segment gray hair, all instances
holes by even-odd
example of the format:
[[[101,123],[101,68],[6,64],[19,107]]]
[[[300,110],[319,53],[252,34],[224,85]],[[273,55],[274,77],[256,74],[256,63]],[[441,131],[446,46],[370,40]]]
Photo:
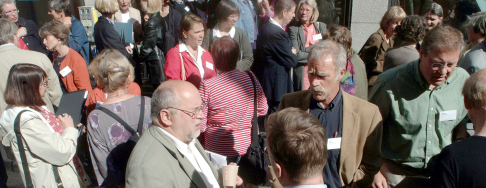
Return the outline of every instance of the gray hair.
[[[431,13],[438,16],[439,17],[443,17],[443,8],[439,4],[434,2],[433,4],[432,2],[426,11],[425,14],[430,12]]]
[[[178,107],[179,105],[179,101],[178,96],[176,92],[172,86],[166,86],[168,87],[163,87],[156,89],[152,96],[151,103],[151,115],[152,119],[154,119],[158,118],[160,110],[165,109],[169,107]]]
[[[14,42],[14,36],[17,32],[18,28],[16,24],[8,19],[0,18],[0,45],[1,45]]]
[[[346,57],[347,52],[345,48],[340,44],[330,39],[328,39],[317,43],[312,46],[308,56],[308,62],[319,61],[320,61],[323,56],[326,55],[331,54],[333,58],[335,65],[336,76],[338,76],[340,71],[341,71],[345,68],[347,60],[347,55]]]
[[[479,13],[475,13],[468,17],[470,18],[469,23],[475,33],[479,33],[483,36],[486,36],[486,12],[477,12]]]
[[[71,10],[71,5],[70,0],[49,0],[48,3],[49,8],[54,10],[55,11],[59,13],[63,10],[66,16],[70,16],[72,15]]]
[[[299,13],[300,9],[303,4],[307,4],[311,6],[313,9],[313,13],[310,19],[310,23],[312,23],[316,22],[319,16],[319,12],[316,1],[314,0],[301,0],[296,8],[296,14],[297,15],[298,15],[297,13]],[[300,20],[299,16],[296,16],[295,15],[295,20],[298,21]]]
[[[484,69],[483,69],[471,75],[471,77],[467,79],[462,90],[462,94],[464,95],[465,101],[464,99],[465,104],[477,109],[486,109],[486,70]]]
[[[462,52],[465,47],[465,43],[464,41],[463,34],[458,30],[450,26],[443,25],[441,26],[435,26],[432,30],[428,31],[424,39],[421,47],[422,53],[425,57],[434,50],[439,50],[444,52],[449,51],[459,50]]]
[[[3,13],[1,7],[5,4],[7,4],[12,3],[16,5],[16,1],[14,0],[0,0],[0,13]]]

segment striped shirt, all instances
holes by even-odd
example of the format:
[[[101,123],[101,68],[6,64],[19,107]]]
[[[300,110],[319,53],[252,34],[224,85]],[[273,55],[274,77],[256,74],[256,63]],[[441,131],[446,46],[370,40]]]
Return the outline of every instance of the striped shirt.
[[[204,110],[205,116],[201,124],[201,132],[205,132],[205,149],[229,157],[233,157],[246,154],[248,148],[251,143],[251,131],[254,108],[254,91],[251,79],[246,72],[235,70],[231,71],[222,73],[216,77],[203,81],[199,89],[202,99],[207,105]],[[266,114],[268,109],[267,101],[262,89],[257,79],[252,73],[255,79],[255,83],[257,88],[257,112],[258,116],[262,116]]]

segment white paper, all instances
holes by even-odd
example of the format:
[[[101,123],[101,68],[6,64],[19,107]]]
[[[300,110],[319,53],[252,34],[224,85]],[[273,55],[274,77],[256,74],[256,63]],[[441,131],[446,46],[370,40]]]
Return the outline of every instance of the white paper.
[[[184,9],[188,12],[190,11],[190,8],[186,6]]]
[[[62,70],[60,72],[61,76],[64,77],[68,75],[68,74],[72,72],[72,71],[69,66],[67,66]]]
[[[226,156],[221,155],[216,153],[205,150],[206,153],[208,157],[212,163],[216,170],[222,169],[222,167],[227,165],[227,163]]]
[[[321,40],[322,40],[322,35],[320,34],[315,34],[317,35],[313,35],[313,39],[314,41]]]
[[[214,68],[213,64],[207,61],[206,62],[206,67],[209,69],[214,70]]]
[[[330,138],[328,139],[327,148],[328,150],[339,149],[340,149],[341,145],[341,137],[337,138]]]
[[[457,116],[457,110],[449,110],[451,111],[446,111],[440,112],[439,117],[439,121],[445,121],[456,120]]]
[[[89,91],[86,91],[84,97],[84,99],[86,99],[89,93]]]

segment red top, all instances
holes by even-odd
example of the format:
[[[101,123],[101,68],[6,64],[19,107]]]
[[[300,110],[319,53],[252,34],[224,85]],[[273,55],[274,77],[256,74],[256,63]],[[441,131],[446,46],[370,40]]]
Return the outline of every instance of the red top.
[[[92,91],[89,75],[86,63],[83,57],[79,53],[75,51],[70,47],[68,53],[63,60],[60,65],[59,70],[63,70],[68,66],[72,71],[65,76],[61,78],[63,83],[66,88],[67,92],[72,92],[84,89],[90,92]]]
[[[233,157],[246,154],[247,150],[251,143],[251,131],[254,108],[254,88],[251,80],[246,72],[241,72],[236,70],[224,72],[214,78],[202,82],[199,90],[203,101],[208,105],[204,110],[205,116],[201,124],[201,132],[205,132],[205,139],[204,148],[210,151],[229,157]],[[253,74],[257,90],[257,112],[258,116],[266,115],[268,108],[267,100],[258,80]]]
[[[181,53],[184,64],[186,76],[186,80],[194,85],[198,88],[201,82],[202,81],[216,76],[215,65],[214,67],[213,59],[211,55],[208,51],[204,49],[201,58],[202,66],[204,69],[204,77],[205,78],[201,79],[201,75],[199,69],[190,54],[186,51],[180,52],[179,44],[173,48],[168,51],[166,55],[166,59],[164,71],[167,80],[183,80],[181,60],[180,54]]]

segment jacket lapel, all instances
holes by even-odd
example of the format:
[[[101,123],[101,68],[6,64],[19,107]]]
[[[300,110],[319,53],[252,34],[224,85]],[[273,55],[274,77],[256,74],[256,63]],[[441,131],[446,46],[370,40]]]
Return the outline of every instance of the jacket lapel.
[[[210,167],[212,172],[216,179],[216,180],[220,179],[218,177],[218,174],[216,170],[212,164],[212,163],[209,158],[204,149],[200,143],[201,142],[197,141],[195,147],[196,145],[197,150],[201,153],[203,157]]]
[[[381,45],[386,53],[387,50],[388,48],[388,43],[387,43],[385,35],[383,29],[379,29],[378,32],[382,38],[382,43]],[[392,41],[390,38],[390,43],[392,43]]]
[[[158,130],[159,128],[156,126],[151,126],[149,129],[150,132],[154,137],[156,139],[165,147],[174,158],[178,160],[181,167],[186,174],[192,181],[197,187],[206,187],[204,181],[200,175],[195,169],[194,167],[189,160],[178,151],[174,144],[162,131]],[[206,154],[202,153],[203,157]],[[207,160],[207,157],[204,158]],[[200,151],[199,147],[198,150]],[[214,170],[213,167],[212,170]]]
[[[355,129],[357,121],[359,115],[358,114],[354,112],[355,106],[354,102],[351,100],[353,100],[350,96],[350,95],[343,91],[342,90],[343,98],[343,124],[341,144],[340,159],[340,165],[339,170],[341,175],[343,168],[344,160],[346,159],[349,150],[353,150],[354,146],[352,144],[351,139],[357,137],[357,131],[355,131]]]
[[[303,49],[305,49],[305,43],[306,41],[304,32],[302,24],[300,27],[299,25],[298,34],[299,37],[301,42],[299,43],[300,47],[298,48]]]

